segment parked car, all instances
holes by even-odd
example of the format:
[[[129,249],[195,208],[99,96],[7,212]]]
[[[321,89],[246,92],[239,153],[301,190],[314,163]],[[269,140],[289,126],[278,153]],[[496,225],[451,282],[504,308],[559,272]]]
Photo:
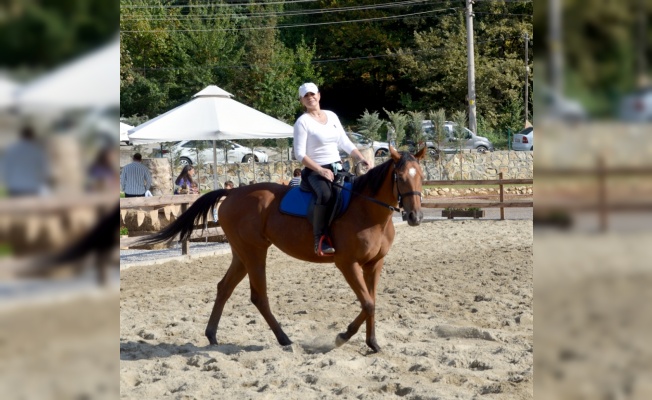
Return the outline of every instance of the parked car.
[[[588,119],[588,114],[580,102],[566,97],[546,86],[541,86],[535,93],[535,102],[538,103],[537,108],[537,112],[545,119],[558,120],[573,123],[585,121]],[[539,106],[541,110],[539,113]]]
[[[359,133],[350,132],[346,134],[356,146],[360,149],[372,147],[374,152],[375,157],[384,157],[389,155],[389,143],[385,142],[372,141]]]
[[[268,162],[268,156],[265,152],[257,150],[253,152],[250,148],[245,147],[230,141],[226,140],[224,141],[217,141],[217,148],[216,150],[218,163],[224,163],[225,160],[224,153],[225,144],[228,150],[227,153],[227,163],[249,162],[253,156],[256,162]],[[195,148],[199,146],[204,148],[200,153],[203,159],[204,163],[213,164],[213,142],[209,140],[203,141],[195,141],[191,140],[178,142],[172,149],[173,154],[179,154],[181,164],[184,165],[188,164],[193,165],[197,163],[196,156],[197,154]]]
[[[634,92],[622,98],[619,108],[619,118],[628,122],[652,122],[652,87],[647,87]]]
[[[513,136],[512,145],[512,150],[523,151],[533,151],[533,127],[527,127]]]
[[[441,148],[438,148],[437,142],[435,141],[432,121],[428,120],[424,120],[422,124],[425,135],[427,139],[426,146],[433,151],[442,151],[446,153],[457,152],[461,146],[462,149],[476,150],[481,152],[488,151],[494,151],[494,145],[486,137],[478,136],[467,128],[463,128],[464,132],[464,138],[458,139],[453,132],[455,124],[447,120],[444,125],[446,133],[444,140],[441,144]],[[459,140],[463,140],[464,142],[460,147]]]
[[[130,143],[128,135],[128,130],[132,129],[134,127],[133,126],[120,122],[120,144],[124,144],[129,145]]]

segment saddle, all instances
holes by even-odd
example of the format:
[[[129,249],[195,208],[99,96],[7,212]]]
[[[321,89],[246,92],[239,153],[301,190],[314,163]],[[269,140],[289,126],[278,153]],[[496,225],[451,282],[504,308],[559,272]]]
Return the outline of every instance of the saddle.
[[[302,181],[299,187],[295,187],[289,190],[281,200],[280,211],[285,214],[301,217],[306,217],[311,221],[316,198],[306,181]],[[343,214],[349,206],[353,181],[355,176],[347,172],[341,171],[336,175],[332,189],[331,201],[329,202],[330,216],[328,220],[328,226],[336,218]],[[344,186],[344,190],[337,186]]]

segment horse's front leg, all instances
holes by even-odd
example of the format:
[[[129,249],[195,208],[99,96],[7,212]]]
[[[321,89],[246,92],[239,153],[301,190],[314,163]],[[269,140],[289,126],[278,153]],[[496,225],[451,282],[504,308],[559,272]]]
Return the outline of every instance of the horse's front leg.
[[[374,304],[376,303],[376,299],[377,287],[382,270],[384,261],[384,258],[381,259],[375,262],[367,264],[363,267],[363,274],[367,288],[373,300]],[[374,352],[378,352],[380,348],[377,343],[375,333],[375,312],[366,318],[366,343]]]
[[[345,343],[357,332],[364,321],[371,317],[373,326],[373,317],[375,310],[375,302],[368,289],[363,274],[362,270],[356,262],[351,264],[338,264],[337,266],[343,274],[347,282],[353,290],[361,304],[362,309],[360,313],[348,327],[346,332],[338,334],[335,345],[339,346]],[[381,350],[375,342],[375,336],[373,342],[367,340],[367,343],[374,352]],[[369,331],[369,324],[367,326]]]

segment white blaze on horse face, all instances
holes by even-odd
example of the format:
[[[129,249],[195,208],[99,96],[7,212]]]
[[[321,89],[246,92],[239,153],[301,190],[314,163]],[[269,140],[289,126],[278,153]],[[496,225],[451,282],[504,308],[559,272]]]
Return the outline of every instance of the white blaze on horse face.
[[[410,177],[414,178],[416,176],[417,172],[415,168],[409,168],[408,173],[410,176]]]

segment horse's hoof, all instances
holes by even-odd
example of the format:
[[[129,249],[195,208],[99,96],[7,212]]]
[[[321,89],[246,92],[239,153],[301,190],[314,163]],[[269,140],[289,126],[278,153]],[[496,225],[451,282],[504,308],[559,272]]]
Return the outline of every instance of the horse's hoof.
[[[346,338],[345,334],[341,333],[336,336],[336,340],[335,341],[336,347],[339,347],[346,343],[350,339]]]
[[[380,351],[380,347],[377,343],[375,339],[373,340],[367,340],[366,343],[371,349],[374,353],[378,353]]]
[[[282,340],[278,340],[278,341],[281,346],[289,346],[293,344],[293,342],[287,337]]]
[[[216,345],[218,344],[215,333],[206,332],[205,335],[208,338],[210,345]]]

